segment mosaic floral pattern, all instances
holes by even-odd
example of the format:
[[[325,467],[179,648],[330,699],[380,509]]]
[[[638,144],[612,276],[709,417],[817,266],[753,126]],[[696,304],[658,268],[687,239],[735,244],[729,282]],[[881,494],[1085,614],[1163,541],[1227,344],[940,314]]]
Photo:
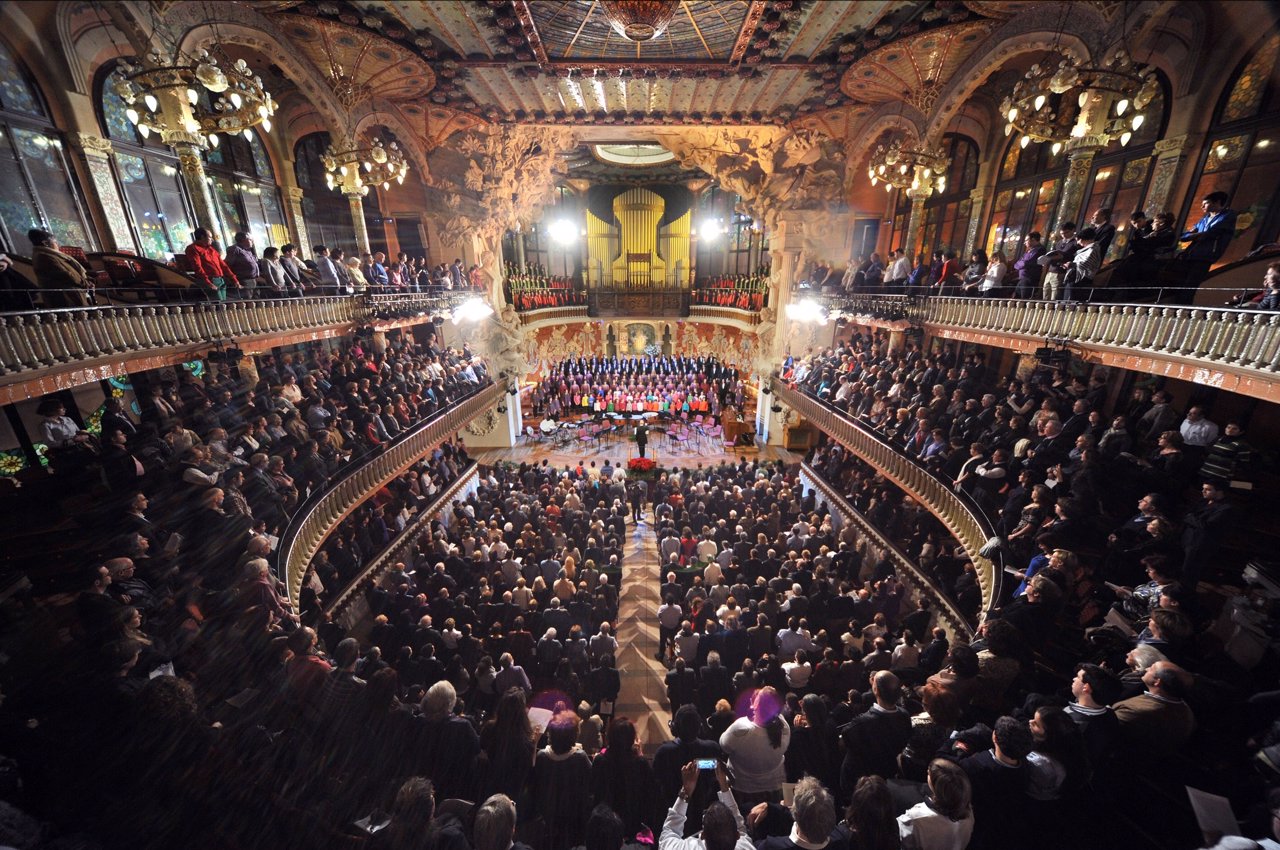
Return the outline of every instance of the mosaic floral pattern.
[[[44,117],[45,114],[33,89],[27,84],[26,80],[13,57],[4,46],[0,44],[0,104],[6,110]]]
[[[1261,107],[1268,82],[1274,72],[1280,52],[1280,34],[1269,39],[1249,63],[1239,77],[1229,97],[1221,119],[1223,123],[1244,119],[1255,116]]]

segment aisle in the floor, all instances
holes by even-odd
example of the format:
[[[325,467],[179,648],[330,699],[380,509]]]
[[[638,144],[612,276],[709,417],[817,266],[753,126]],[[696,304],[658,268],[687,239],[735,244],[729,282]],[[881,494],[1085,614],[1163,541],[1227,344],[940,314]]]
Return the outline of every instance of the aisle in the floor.
[[[671,716],[665,693],[665,667],[656,658],[658,639],[657,610],[660,603],[660,559],[654,530],[652,505],[645,505],[644,521],[637,525],[628,518],[628,532],[624,550],[622,582],[619,593],[619,617],[614,629],[620,647],[617,660],[622,688],[614,716],[626,716],[635,722],[646,753],[650,755],[671,736],[668,725]],[[472,451],[472,457],[482,464],[510,462],[540,463],[545,459],[557,467],[594,464],[601,468],[606,460],[619,465],[635,454],[635,446],[624,442],[565,446],[538,439],[521,438],[516,448]],[[703,446],[685,446],[669,451],[665,443],[650,446],[649,456],[655,456],[661,468],[738,462],[742,459],[796,463],[801,457],[777,446],[730,450],[714,443]]]
[[[627,716],[636,723],[646,754],[650,755],[671,736],[668,724],[671,716],[666,704],[664,680],[666,669],[656,658],[658,643],[657,610],[660,602],[659,559],[656,536],[651,525],[653,515],[651,506],[647,505],[644,520],[637,526],[630,526],[624,551],[623,574],[616,631],[619,647],[617,660],[621,679],[621,690],[614,716]]]

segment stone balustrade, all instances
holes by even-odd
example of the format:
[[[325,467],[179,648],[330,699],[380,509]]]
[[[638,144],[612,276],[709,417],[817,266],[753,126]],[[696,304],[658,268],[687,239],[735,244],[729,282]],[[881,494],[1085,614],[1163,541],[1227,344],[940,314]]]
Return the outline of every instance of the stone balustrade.
[[[944,626],[952,638],[958,635],[973,637],[973,628],[969,620],[945,591],[941,588],[891,539],[886,536],[815,471],[807,464],[801,464],[800,470],[801,482],[819,492],[819,502],[824,501],[843,523],[850,523],[877,553],[877,560],[881,557],[886,558],[892,563],[899,578],[916,596],[930,599],[940,625]],[[927,643],[928,635],[916,635],[917,639]]]
[[[1083,304],[1058,301],[1036,301],[1001,298],[974,298],[883,296],[828,297],[828,307],[853,316],[858,321],[892,327],[898,322],[950,336],[965,332],[1030,341],[1061,340],[1087,349],[1104,350],[1127,356],[1138,355],[1157,360],[1184,362],[1201,372],[1179,372],[1175,377],[1210,383],[1266,399],[1280,394],[1280,313],[1242,309],[1150,304]],[[1202,372],[1235,374],[1244,380],[1232,383]]]
[[[325,609],[333,620],[349,630],[369,615],[368,598],[364,591],[369,587],[378,583],[397,562],[411,562],[417,540],[433,520],[439,519],[448,527],[452,516],[444,510],[456,499],[464,499],[475,487],[479,480],[478,465],[473,462],[431,502],[425,506],[387,546],[369,562],[349,584],[331,598]]]
[[[133,356],[205,348],[219,341],[243,342],[330,329],[343,333],[373,321],[389,311],[430,311],[449,308],[460,296],[410,293],[395,295],[316,297],[181,304],[89,307],[0,314],[0,380],[20,380],[46,369],[89,364],[99,360],[118,361]]]
[[[408,469],[422,457],[486,409],[497,405],[505,395],[505,385],[493,384],[454,405],[435,417],[398,436],[382,452],[363,462],[358,461],[342,471],[319,496],[309,499],[292,518],[279,543],[279,561],[289,597],[296,604],[310,564],[324,541],[343,520],[371,495]]]
[[[877,470],[936,516],[961,545],[976,568],[985,610],[991,608],[998,600],[1003,573],[1000,567],[981,555],[980,550],[993,535],[993,529],[972,504],[937,477],[869,429],[815,399],[789,387],[786,383],[775,377],[770,382],[776,399],[791,408]]]

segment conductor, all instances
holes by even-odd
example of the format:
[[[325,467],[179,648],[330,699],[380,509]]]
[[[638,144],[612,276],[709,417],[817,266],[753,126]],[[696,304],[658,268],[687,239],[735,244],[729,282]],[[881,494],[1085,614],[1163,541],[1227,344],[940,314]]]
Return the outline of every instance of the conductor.
[[[647,436],[648,430],[642,421],[635,429],[635,439],[637,446],[639,457],[644,458],[647,444]]]

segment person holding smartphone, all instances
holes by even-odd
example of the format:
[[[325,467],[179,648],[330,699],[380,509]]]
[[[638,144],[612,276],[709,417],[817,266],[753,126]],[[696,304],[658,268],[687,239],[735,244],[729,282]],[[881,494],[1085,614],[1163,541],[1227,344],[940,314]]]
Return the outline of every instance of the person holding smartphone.
[[[733,794],[725,766],[717,760],[706,759],[687,762],[681,770],[682,786],[666,817],[659,839],[658,850],[755,850]],[[713,764],[719,789],[716,802],[711,803],[704,812],[701,831],[695,835],[683,837],[689,801],[697,786],[700,774],[709,764]]]

